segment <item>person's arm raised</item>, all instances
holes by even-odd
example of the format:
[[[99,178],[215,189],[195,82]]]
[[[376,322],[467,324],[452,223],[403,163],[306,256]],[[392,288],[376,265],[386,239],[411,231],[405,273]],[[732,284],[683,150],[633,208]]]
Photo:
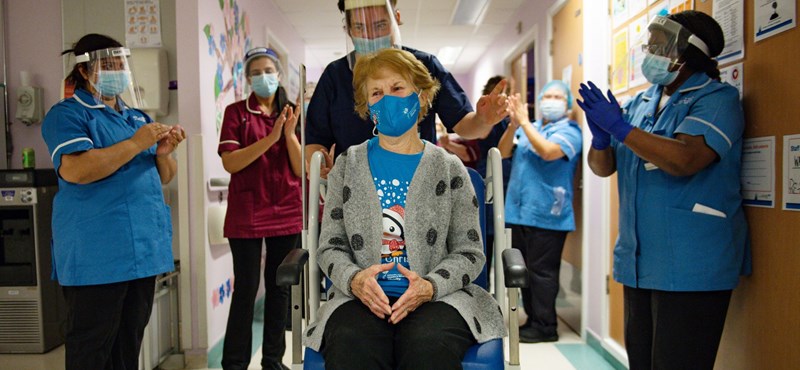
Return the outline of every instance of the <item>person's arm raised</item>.
[[[452,129],[464,139],[478,139],[486,137],[494,125],[498,123],[508,115],[507,109],[508,105],[507,97],[504,92],[507,84],[507,80],[503,80],[498,83],[490,94],[482,96],[478,101],[475,112],[471,112],[464,116]]]

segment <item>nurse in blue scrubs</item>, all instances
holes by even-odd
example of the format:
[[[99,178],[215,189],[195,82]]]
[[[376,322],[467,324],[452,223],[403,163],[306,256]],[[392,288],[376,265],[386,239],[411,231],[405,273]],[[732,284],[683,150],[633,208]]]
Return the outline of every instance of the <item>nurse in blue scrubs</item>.
[[[54,105],[43,120],[42,133],[59,179],[59,190],[54,199],[52,227],[53,276],[62,285],[68,308],[66,339],[66,369],[136,369],[144,330],[151,314],[156,275],[173,270],[170,211],[164,200],[161,185],[170,182],[176,172],[176,163],[171,154],[185,137],[182,127],[159,124],[137,108],[139,101],[128,62],[129,51],[114,39],[98,34],[88,34],[80,39],[68,53],[74,53],[76,63],[66,82],[75,86],[74,95]],[[127,101],[120,96],[129,93]]]
[[[585,111],[593,137],[588,159],[592,172],[603,177],[618,173],[620,206],[619,236],[614,252],[614,278],[624,286],[625,343],[631,369],[713,369],[732,291],[737,285],[740,275],[749,275],[751,268],[747,226],[740,196],[740,176],[744,119],[737,89],[720,81],[715,56],[719,55],[725,44],[721,28],[711,16],[695,11],[686,11],[664,17],[658,15],[650,24],[642,72],[653,85],[620,108],[611,92],[604,95],[593,83],[581,86],[579,104]]]
[[[512,231],[512,246],[522,252],[529,272],[529,285],[521,290],[523,305],[528,318],[519,330],[520,342],[527,343],[549,342],[558,341],[557,326],[556,299],[559,289],[559,275],[562,253],[567,234],[575,229],[574,211],[572,207],[574,174],[582,152],[582,138],[580,126],[567,116],[572,106],[572,95],[568,86],[560,80],[553,80],[544,85],[538,97],[542,119],[533,122],[529,119],[527,106],[518,93],[509,98],[510,124],[498,143],[498,147],[503,157],[512,157],[512,166],[505,205],[506,221]]]

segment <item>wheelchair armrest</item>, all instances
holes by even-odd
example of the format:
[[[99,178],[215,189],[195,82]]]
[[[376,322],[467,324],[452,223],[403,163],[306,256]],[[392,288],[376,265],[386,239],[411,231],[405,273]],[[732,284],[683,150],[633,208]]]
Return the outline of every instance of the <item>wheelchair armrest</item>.
[[[300,284],[304,267],[307,262],[309,255],[309,253],[306,249],[293,249],[285,258],[279,266],[276,273],[276,284],[279,286],[291,286]]]
[[[528,286],[528,271],[523,257],[520,250],[516,249],[507,249],[502,252],[502,258],[504,277],[505,286],[509,288],[523,288]]]

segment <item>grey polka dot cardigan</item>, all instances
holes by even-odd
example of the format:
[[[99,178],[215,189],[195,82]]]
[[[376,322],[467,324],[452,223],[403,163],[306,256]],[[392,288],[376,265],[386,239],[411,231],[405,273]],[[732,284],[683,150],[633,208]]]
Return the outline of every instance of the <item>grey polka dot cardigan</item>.
[[[409,187],[405,211],[406,241],[411,269],[434,285],[434,301],[441,301],[454,307],[462,316],[479,343],[507,335],[499,305],[485,290],[471,282],[479,275],[486,260],[482,250],[476,197],[467,172],[458,158],[426,141],[423,155]],[[321,269],[334,283],[329,292],[329,299],[320,307],[318,321],[310,324],[303,336],[303,344],[319,352],[326,322],[334,310],[342,304],[355,298],[350,289],[350,282],[358,271],[380,262],[380,251],[382,232],[382,212],[371,175],[367,157],[367,144],[349,147],[347,152],[341,154],[328,177],[328,189],[319,244],[318,262]]]

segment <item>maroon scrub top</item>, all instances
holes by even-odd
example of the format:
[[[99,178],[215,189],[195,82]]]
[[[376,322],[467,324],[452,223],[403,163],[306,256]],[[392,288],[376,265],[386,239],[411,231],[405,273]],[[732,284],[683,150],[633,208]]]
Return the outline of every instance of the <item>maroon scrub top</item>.
[[[240,171],[231,175],[228,196],[228,205],[224,227],[224,236],[228,238],[255,238],[283,236],[302,232],[302,207],[300,179],[292,172],[285,137],[282,136],[280,140],[252,163]],[[246,147],[267,136],[274,127],[279,111],[275,111],[272,116],[268,116],[260,111],[256,96],[252,93],[248,99],[231,104],[226,108],[220,134],[218,153],[233,151]]]

